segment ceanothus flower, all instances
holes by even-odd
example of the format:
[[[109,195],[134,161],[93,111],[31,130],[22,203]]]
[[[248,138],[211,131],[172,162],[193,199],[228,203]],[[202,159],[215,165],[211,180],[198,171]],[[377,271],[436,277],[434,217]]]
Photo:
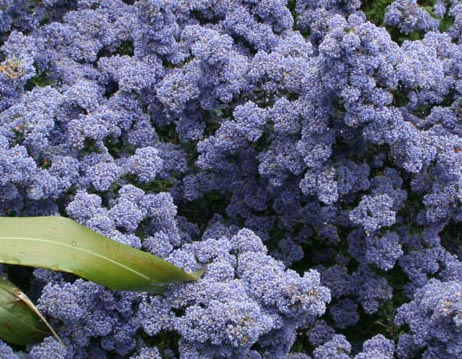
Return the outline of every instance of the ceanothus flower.
[[[411,345],[424,350],[423,357],[426,358],[436,354],[441,357],[447,358],[460,356],[462,352],[459,344],[461,339],[462,313],[461,299],[462,287],[460,283],[456,281],[444,282],[434,279],[430,279],[426,285],[417,290],[412,301],[403,305],[399,308],[395,321],[398,325],[408,324],[410,330],[410,340],[400,340],[398,344],[398,352],[403,353],[408,352],[407,346]]]
[[[158,173],[162,170],[163,166],[163,162],[159,155],[159,151],[154,147],[150,146],[148,147],[138,148],[133,156],[129,157],[127,161],[124,166],[124,168],[127,173],[136,175],[137,179],[140,183],[147,183],[153,181],[157,177]]]
[[[332,339],[321,346],[315,349],[313,353],[314,355],[314,359],[350,359],[351,344],[347,340],[342,334],[337,334],[332,337]]]
[[[48,337],[41,343],[32,347],[29,354],[29,358],[34,359],[42,359],[46,358],[53,359],[64,359],[71,355],[69,350],[54,338]],[[10,357],[3,356],[1,357],[6,359]]]
[[[331,294],[334,299],[343,296],[351,294],[353,289],[353,284],[351,275],[345,267],[337,264],[321,270],[321,282],[329,288],[330,288]]]
[[[37,166],[34,160],[29,156],[25,147],[17,145],[13,147],[0,152],[1,173],[0,180],[0,184],[4,186],[9,183],[18,184],[25,184],[30,183],[32,175],[36,172]]]
[[[447,11],[447,5],[444,0],[437,0],[435,4],[434,5],[433,10],[436,15],[442,18]]]
[[[397,66],[397,72],[403,89],[410,88],[415,89],[409,93],[415,97],[408,96],[410,100],[407,107],[415,111],[419,105],[430,103],[441,103],[449,93],[452,86],[454,86],[454,78],[448,75],[448,67],[450,62],[447,58],[447,50],[444,52],[444,47],[450,48],[449,36],[445,35],[438,35],[432,32],[426,35],[422,41],[405,41],[401,47],[402,55],[402,60]]]
[[[433,275],[440,269],[440,265],[444,258],[444,254],[443,250],[440,246],[425,248],[423,244],[411,239],[408,244],[414,245],[416,249],[409,252],[401,257],[398,263],[400,267],[406,274],[410,280],[409,286],[419,288],[423,286],[429,279]]]
[[[119,91],[124,92],[132,92],[141,93],[146,90],[152,89],[160,77],[164,73],[157,57],[147,56],[141,61],[133,57],[127,55],[121,56],[115,55],[117,56],[105,57],[98,61],[98,69],[102,72],[101,81],[107,84],[109,84],[111,80],[116,82]]]
[[[235,108],[233,115],[233,121],[227,121],[218,129],[214,136],[210,136],[198,143],[197,148],[200,154],[197,163],[200,167],[204,169],[217,167],[221,168],[229,166],[225,157],[237,152],[251,143],[256,141],[262,136],[267,117],[267,111],[261,108],[249,101]]]
[[[224,103],[229,103],[235,96],[239,94],[246,84],[246,76],[248,69],[248,62],[247,58],[233,49],[233,39],[228,35],[222,34],[218,31],[195,25],[196,26],[186,26],[182,32],[182,38],[185,44],[190,50],[193,57],[199,61],[202,72],[202,76],[199,86],[201,90],[200,103],[200,107],[206,110],[214,110]],[[188,116],[190,121],[185,120],[180,122],[192,122],[192,116]]]
[[[145,194],[144,191],[132,185],[124,185],[119,191],[119,196],[113,206],[108,210],[108,214],[113,220],[116,226],[122,228],[132,234],[138,227],[141,222],[147,215],[147,209],[142,203]]]
[[[352,326],[359,322],[359,315],[357,311],[357,304],[352,300],[347,298],[338,302],[330,308],[329,312],[333,319],[336,327],[340,329],[344,329]]]
[[[396,26],[403,34],[408,34],[414,31],[421,31],[436,30],[440,22],[436,19],[432,18],[430,14],[423,8],[419,6],[416,0],[395,0],[392,4],[387,7],[384,18],[384,23],[389,26]]]
[[[352,275],[352,291],[357,300],[367,314],[371,314],[377,312],[377,311],[381,305],[392,298],[393,292],[392,288],[385,278],[382,277],[377,274],[366,264],[361,264],[359,268]]]
[[[223,22],[223,26],[232,36],[244,38],[255,50],[268,50],[277,45],[277,37],[274,33],[271,25],[263,22],[259,22],[257,18],[253,16],[249,12],[245,7],[240,4],[238,6],[230,7],[226,14],[226,17]]]
[[[139,327],[139,321],[134,315],[135,306],[141,294],[126,292],[112,292],[94,283],[79,279],[73,283],[51,282],[44,288],[44,292],[39,303],[39,309],[44,313],[63,323],[59,334],[67,344],[65,349],[72,353],[74,358],[84,358],[95,355],[102,355],[105,351],[114,351],[121,355],[126,355],[134,349],[136,341],[133,335]],[[99,343],[101,349],[97,349]],[[96,340],[98,344],[94,345]]]
[[[307,333],[309,342],[314,346],[319,346],[331,340],[335,334],[335,329],[330,326],[323,320],[317,320]]]
[[[2,358],[7,359],[18,359],[17,355],[15,355],[13,351],[5,342],[1,341],[0,342],[0,354]]]
[[[198,282],[182,286],[172,286],[167,292],[165,298],[151,297],[142,301],[140,316],[142,325],[147,334],[154,335],[163,330],[174,330],[181,334],[180,349],[181,357],[187,358],[190,354],[214,357],[232,358],[238,356],[250,355],[252,345],[259,343],[268,353],[287,355],[297,328],[303,323],[297,321],[297,315],[307,321],[322,314],[326,308],[324,302],[329,300],[328,291],[319,284],[319,275],[314,271],[308,272],[302,277],[292,271],[285,271],[284,266],[266,254],[267,250],[260,240],[252,231],[244,229],[231,237],[210,238],[189,244],[173,250],[167,260],[190,270],[197,270],[199,263],[208,263],[207,270]],[[264,298],[261,294],[271,288],[272,280],[277,275],[277,287]],[[278,346],[271,345],[267,338],[278,338]],[[256,269],[251,263],[258,267],[259,274],[257,279],[253,279]]]
[[[156,87],[156,94],[159,101],[167,110],[177,114],[181,113],[191,101],[197,100],[200,95],[200,90],[199,86],[202,73],[199,62],[197,60],[189,63],[182,68],[176,68],[168,72],[159,83]]]
[[[16,88],[20,89],[26,84],[27,80],[31,79],[36,73],[34,62],[37,49],[35,39],[24,35],[22,32],[14,31],[9,34],[8,38],[3,45],[2,43],[1,49],[4,55],[0,64],[0,80],[4,85],[9,87],[17,93]]]
[[[176,328],[182,336],[183,340],[203,342],[208,341],[214,345],[226,345],[234,347],[245,347],[249,348],[256,343],[259,337],[263,334],[268,332],[273,326],[273,318],[269,315],[264,313],[257,303],[248,300],[243,301],[241,296],[222,303],[216,300],[210,301],[205,309],[198,306],[189,306],[186,310],[185,314],[181,319],[177,321]]]
[[[289,317],[296,317],[301,320],[304,316],[310,316],[319,315],[325,311],[325,302],[330,301],[330,293],[324,289],[316,286],[320,281],[319,273],[312,271],[307,272],[301,277],[292,270],[285,271],[283,265],[274,260],[270,260],[263,254],[250,252],[239,255],[238,272],[250,288],[253,296],[260,298],[266,306],[273,307],[282,314]]]
[[[462,126],[460,121],[462,84],[462,7],[458,1],[435,1],[433,13],[414,0],[396,0],[387,10],[384,24],[374,25],[375,2],[336,0],[138,0],[0,0],[0,214],[24,216],[65,215],[112,239],[159,256],[189,271],[207,268],[200,281],[170,285],[164,295],[110,291],[91,283],[43,270],[35,271],[30,283],[32,294],[67,345],[64,352],[50,338],[19,351],[0,344],[5,356],[76,359],[118,357],[140,359],[167,357],[186,359],[249,359],[392,358],[397,344],[396,357],[459,357],[458,283],[461,279],[458,227],[462,219]],[[370,338],[357,329],[405,298],[409,301],[399,310],[398,320],[406,326],[393,332],[396,343],[381,336]],[[354,346],[339,334],[354,332]],[[325,314],[330,325],[318,318]]]
[[[449,8],[448,14],[453,18],[453,23],[451,27],[449,28],[448,32],[455,41],[460,44],[461,43],[462,25],[462,6],[460,3],[456,2],[452,2]]]
[[[68,106],[76,106],[80,108],[89,112],[97,108],[97,106],[103,102],[103,94],[102,89],[96,82],[92,81],[85,80],[81,80],[76,83],[72,86],[67,89],[63,94],[65,101]]]
[[[363,351],[355,356],[354,359],[394,359],[395,345],[393,341],[384,337],[383,335],[379,334],[368,340],[364,342],[363,347]]]
[[[39,169],[31,176],[29,185],[27,187],[27,191],[26,198],[33,200],[40,200],[48,198],[58,197],[58,180],[54,177],[47,171],[42,169]]]
[[[44,155],[56,139],[63,136],[55,132],[56,118],[60,110],[58,110],[63,96],[57,91],[49,86],[43,88],[35,88],[24,96],[21,102],[10,107],[0,114],[0,122],[3,129],[7,129],[11,132],[11,137],[16,139],[20,143],[27,145],[32,155],[36,158]]]
[[[404,254],[399,239],[399,235],[393,231],[389,231],[381,237],[371,236],[366,236],[366,248],[365,259],[367,263],[371,263],[376,265],[383,270],[389,270],[393,268],[397,260]]]
[[[181,28],[175,15],[175,2],[165,2],[158,0],[144,0],[137,2],[136,7],[139,26],[137,26],[134,35],[135,55],[140,58],[153,54],[157,54],[165,58],[172,63],[179,63],[185,59],[186,54],[179,42]]]
[[[77,62],[96,62],[101,50],[105,49],[117,48],[124,41],[132,40],[134,29],[136,22],[136,13],[133,7],[129,6],[120,0],[105,0],[101,6],[95,9],[82,9],[79,11],[68,12],[63,19],[63,23],[73,29],[70,41],[65,48],[61,47],[64,53]]]
[[[131,356],[130,359],[162,359],[159,352],[157,348],[152,348],[144,347],[146,348],[142,348],[138,354],[134,356]]]
[[[52,157],[52,162],[50,167],[47,172],[52,175],[57,181],[58,188],[57,191],[61,193],[67,191],[71,186],[76,185],[79,177],[79,161],[71,156],[66,156],[58,155]]]
[[[310,43],[305,40],[299,33],[291,32],[282,38],[278,45],[271,51],[259,51],[252,60],[247,76],[253,84],[262,88],[269,93],[276,93],[284,90],[299,94],[303,93],[306,82],[305,74],[309,72],[312,65],[310,59],[313,54],[313,49]],[[285,100],[284,96],[276,100],[278,101]]]
[[[392,198],[386,194],[379,194],[381,195],[369,196],[364,196],[357,207],[352,210],[349,215],[350,220],[354,223],[362,226],[366,232],[374,232],[381,228],[390,226],[394,224],[396,220],[396,213],[392,210],[393,202]]]
[[[80,184],[86,188],[91,187],[101,192],[108,191],[113,183],[121,176],[121,169],[117,165],[111,156],[96,153],[92,153],[85,156],[82,160],[80,169],[84,175],[80,179]]]
[[[316,195],[322,203],[329,205],[335,203],[338,199],[337,184],[335,180],[335,170],[332,168],[327,168],[322,170],[309,170],[305,172],[305,175],[302,181],[300,181],[300,188],[305,195]]]

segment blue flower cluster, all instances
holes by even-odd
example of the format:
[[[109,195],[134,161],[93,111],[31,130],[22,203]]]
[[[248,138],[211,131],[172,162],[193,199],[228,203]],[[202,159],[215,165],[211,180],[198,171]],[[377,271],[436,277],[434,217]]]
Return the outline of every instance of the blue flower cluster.
[[[0,341],[1,358],[63,359],[108,358],[155,359],[365,359],[462,358],[462,103],[462,2],[455,1],[391,0],[378,21],[372,0],[0,0],[0,216],[65,215],[112,239],[156,255],[189,271],[207,268],[199,281],[171,286],[161,297],[146,293],[116,292],[68,275],[37,269],[29,276],[31,294],[65,343],[65,348],[51,337],[20,349]],[[16,269],[7,266],[1,270],[14,275]]]

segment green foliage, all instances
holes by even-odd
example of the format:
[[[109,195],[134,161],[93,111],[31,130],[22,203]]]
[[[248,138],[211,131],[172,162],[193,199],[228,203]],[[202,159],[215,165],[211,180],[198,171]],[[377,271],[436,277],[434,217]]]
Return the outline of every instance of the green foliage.
[[[454,22],[453,18],[449,16],[448,12],[446,12],[442,18],[439,18],[435,13],[433,9],[433,7],[436,3],[438,1],[434,0],[418,0],[418,4],[424,7],[433,17],[441,19],[440,20],[439,30],[442,32],[447,32]],[[450,2],[451,1],[447,0],[445,2],[447,6],[450,6]]]
[[[120,44],[120,45],[116,50],[114,54],[121,55],[121,56],[125,55],[132,56],[134,55],[134,45],[132,41],[125,41]]]
[[[133,155],[135,152],[135,147],[132,145],[123,141],[119,140],[114,140],[113,138],[107,137],[103,142],[109,153],[115,158],[120,158],[120,154],[126,154]],[[85,147],[86,147],[90,148],[91,144],[92,143],[87,143]]]
[[[224,195],[216,191],[210,191],[202,196],[202,197],[194,201],[180,203],[178,207],[178,215],[186,217],[190,221],[198,225],[202,232],[205,229],[208,223],[213,217],[215,213],[219,213],[224,214],[229,203],[229,196]]]
[[[11,282],[3,276],[0,276],[0,338],[10,343],[18,345],[25,345],[33,341],[37,341],[50,334],[52,334],[62,343],[60,339],[48,323],[29,298]]]
[[[444,248],[446,248],[450,253],[454,253],[460,259],[462,259],[462,223],[451,220],[444,228],[444,229],[441,233],[441,242]]]
[[[95,140],[87,138],[84,141],[84,148],[79,152],[79,156],[81,157],[86,155],[90,153],[100,153],[101,151],[100,146],[99,148]]]
[[[162,127],[156,126],[154,126],[158,137],[161,142],[166,142],[178,145],[180,141],[178,134],[176,130],[176,125],[174,122],[170,122],[170,123]]]
[[[168,192],[173,186],[173,179],[167,178],[160,178],[150,182],[146,183],[138,183],[136,175],[129,174],[122,177],[128,183],[136,183],[136,186],[146,192],[153,193]]]
[[[112,240],[97,233],[67,218],[61,217],[0,217],[0,263],[37,267],[71,273],[116,290],[147,291],[155,293],[163,293],[168,283],[197,280],[203,272],[188,273],[160,258]],[[60,341],[52,328],[26,295],[6,278],[0,276],[0,339],[19,345],[24,345],[41,339],[51,333]]]
[[[89,229],[68,218],[60,217],[0,217],[0,263],[12,264],[43,268],[71,273],[93,281],[114,290],[145,291],[161,294],[169,283],[197,280],[202,273],[188,273],[160,258],[112,240]]]
[[[396,107],[402,107],[406,106],[409,102],[409,98],[408,95],[409,91],[407,89],[399,88],[398,89],[392,90],[391,91],[391,92],[393,96],[393,100],[392,105]]]
[[[386,9],[394,0],[363,0],[362,3],[361,9],[365,14],[368,20],[378,26],[382,26]]]
[[[144,333],[141,333],[141,338],[142,336],[144,342],[150,347],[154,347],[158,348],[161,353],[162,359],[172,359],[172,354],[175,354],[175,358],[179,356],[178,347],[178,343],[181,338],[177,332],[173,331],[163,331],[153,336],[150,336]],[[170,355],[162,353],[163,348],[169,349]]]
[[[367,20],[378,26],[384,26],[383,22],[385,13],[388,6],[394,2],[394,0],[364,0],[362,3],[361,10],[365,13]],[[447,13],[441,18],[434,13],[434,5],[436,4],[436,0],[417,0],[418,5],[425,9],[431,16],[440,20],[439,30],[442,32],[447,32],[449,28],[453,25],[453,18],[449,17]],[[420,40],[424,37],[425,33],[418,31],[414,31],[409,34],[402,34],[396,27],[387,27],[387,29],[394,41],[400,44],[407,40],[413,41]]]
[[[24,84],[24,88],[26,91],[30,91],[35,87],[42,87],[51,86],[55,84],[56,83],[52,80],[48,78],[48,72],[40,72],[35,76],[27,81],[25,85]]]

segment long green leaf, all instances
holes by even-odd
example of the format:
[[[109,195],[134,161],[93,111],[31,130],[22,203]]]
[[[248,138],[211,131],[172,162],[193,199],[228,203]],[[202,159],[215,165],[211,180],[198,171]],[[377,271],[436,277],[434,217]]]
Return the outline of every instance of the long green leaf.
[[[4,277],[0,276],[0,338],[11,343],[19,345],[25,345],[31,342],[38,341],[48,335],[53,334],[62,345],[61,340],[32,302],[27,296],[12,283]]]
[[[115,241],[93,231],[68,218],[55,216],[57,217],[0,217],[0,263],[5,263],[43,268],[71,273],[95,282],[114,290],[147,291],[162,293],[168,283],[190,281],[197,280],[203,272],[188,273],[168,262],[158,257]]]

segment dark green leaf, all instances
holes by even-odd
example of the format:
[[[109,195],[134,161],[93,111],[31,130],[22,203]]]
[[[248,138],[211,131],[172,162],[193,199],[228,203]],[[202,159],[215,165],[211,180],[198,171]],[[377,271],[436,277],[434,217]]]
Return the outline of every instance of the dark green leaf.
[[[8,342],[19,345],[25,345],[31,342],[38,341],[44,337],[52,334],[56,337],[58,341],[62,343],[60,339],[48,323],[29,298],[12,283],[4,277],[0,276],[0,338]]]

